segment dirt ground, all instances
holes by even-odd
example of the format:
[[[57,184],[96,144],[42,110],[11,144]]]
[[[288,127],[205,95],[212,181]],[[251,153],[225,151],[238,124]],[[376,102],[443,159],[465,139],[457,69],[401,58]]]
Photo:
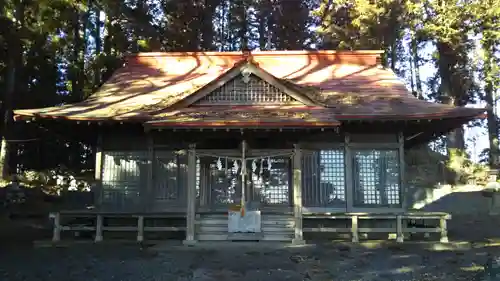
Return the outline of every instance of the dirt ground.
[[[427,249],[422,245],[409,245],[399,246],[387,245],[367,247],[363,245],[355,246],[347,244],[334,243],[297,248],[283,248],[255,246],[230,246],[185,248],[178,246],[144,248],[137,245],[111,244],[91,245],[76,245],[60,248],[48,248],[24,249],[0,254],[0,279],[15,281],[47,280],[58,281],[118,280],[213,281],[240,280],[247,281],[298,281],[309,280],[313,281],[396,280],[481,280],[482,272],[488,253],[500,253],[499,249],[493,247],[464,250],[437,250]]]
[[[56,281],[160,280],[171,281],[223,281],[228,280],[251,281],[278,281],[283,280],[298,281],[309,280],[313,281],[402,280],[482,280],[484,266],[489,256],[500,256],[500,243],[490,242],[500,237],[497,217],[479,217],[469,216],[460,218],[455,217],[450,224],[450,237],[453,242],[446,246],[429,242],[397,244],[373,241],[356,245],[344,242],[323,242],[319,244],[291,248],[281,245],[260,243],[234,246],[220,243],[204,244],[191,248],[184,247],[172,242],[166,242],[154,245],[120,244],[113,243],[93,244],[76,244],[57,247],[36,247],[33,241],[50,237],[50,230],[36,229],[33,223],[10,223],[9,228],[4,221],[0,237],[0,280],[13,281],[41,281],[45,280]],[[454,243],[460,240],[470,243]]]

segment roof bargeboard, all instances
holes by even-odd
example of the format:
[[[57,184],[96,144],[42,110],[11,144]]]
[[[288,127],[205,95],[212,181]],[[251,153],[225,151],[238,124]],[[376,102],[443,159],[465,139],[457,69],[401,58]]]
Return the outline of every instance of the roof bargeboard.
[[[39,109],[21,109],[14,112],[16,118],[31,117],[61,118],[75,120],[135,120],[148,121],[169,116],[185,107],[191,106],[199,100],[246,70],[278,88],[307,106],[320,106],[340,120],[353,119],[390,119],[394,120],[433,119],[460,117],[475,118],[484,110],[450,106],[419,100],[409,93],[404,84],[393,72],[378,65],[379,51],[269,51],[267,52],[252,52],[250,62],[248,54],[238,52],[153,53],[143,53],[127,57],[125,65],[116,71],[106,83],[86,100],[78,103]],[[248,106],[246,110],[255,110]]]

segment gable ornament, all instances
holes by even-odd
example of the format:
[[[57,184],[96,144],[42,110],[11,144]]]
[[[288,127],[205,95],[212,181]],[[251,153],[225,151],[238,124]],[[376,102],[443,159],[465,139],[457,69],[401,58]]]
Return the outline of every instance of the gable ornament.
[[[246,84],[248,84],[250,82],[250,78],[251,72],[248,68],[243,68],[245,69],[242,69],[241,73],[242,77],[242,81]]]

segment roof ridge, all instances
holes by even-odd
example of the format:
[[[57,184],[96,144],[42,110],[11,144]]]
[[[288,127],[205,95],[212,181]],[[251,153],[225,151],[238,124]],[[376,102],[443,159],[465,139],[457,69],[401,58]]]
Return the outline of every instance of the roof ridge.
[[[180,56],[192,56],[196,55],[213,56],[245,56],[245,53],[249,53],[253,56],[266,56],[307,55],[344,55],[367,56],[379,56],[385,52],[382,50],[355,50],[351,51],[339,50],[291,50],[269,51],[264,51],[259,50],[255,51],[220,51],[204,51],[182,52],[174,51],[176,52],[143,52],[127,54],[124,56],[129,57],[148,57],[169,56],[173,57]]]

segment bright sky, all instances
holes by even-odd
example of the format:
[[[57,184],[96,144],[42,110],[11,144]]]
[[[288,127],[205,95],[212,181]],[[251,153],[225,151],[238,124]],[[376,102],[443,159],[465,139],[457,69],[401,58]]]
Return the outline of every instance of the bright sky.
[[[489,147],[489,144],[486,126],[483,127],[465,128],[465,139],[467,147],[468,153],[470,153],[472,161],[478,162],[480,153],[485,149]],[[422,81],[425,81],[431,77],[435,74],[436,70],[431,61],[420,68],[420,74]],[[430,57],[433,51],[434,51],[434,47],[429,43],[423,50],[422,57]],[[476,105],[470,105],[476,107],[483,107],[486,105],[483,103]],[[427,92],[427,88],[424,83],[424,92]]]

